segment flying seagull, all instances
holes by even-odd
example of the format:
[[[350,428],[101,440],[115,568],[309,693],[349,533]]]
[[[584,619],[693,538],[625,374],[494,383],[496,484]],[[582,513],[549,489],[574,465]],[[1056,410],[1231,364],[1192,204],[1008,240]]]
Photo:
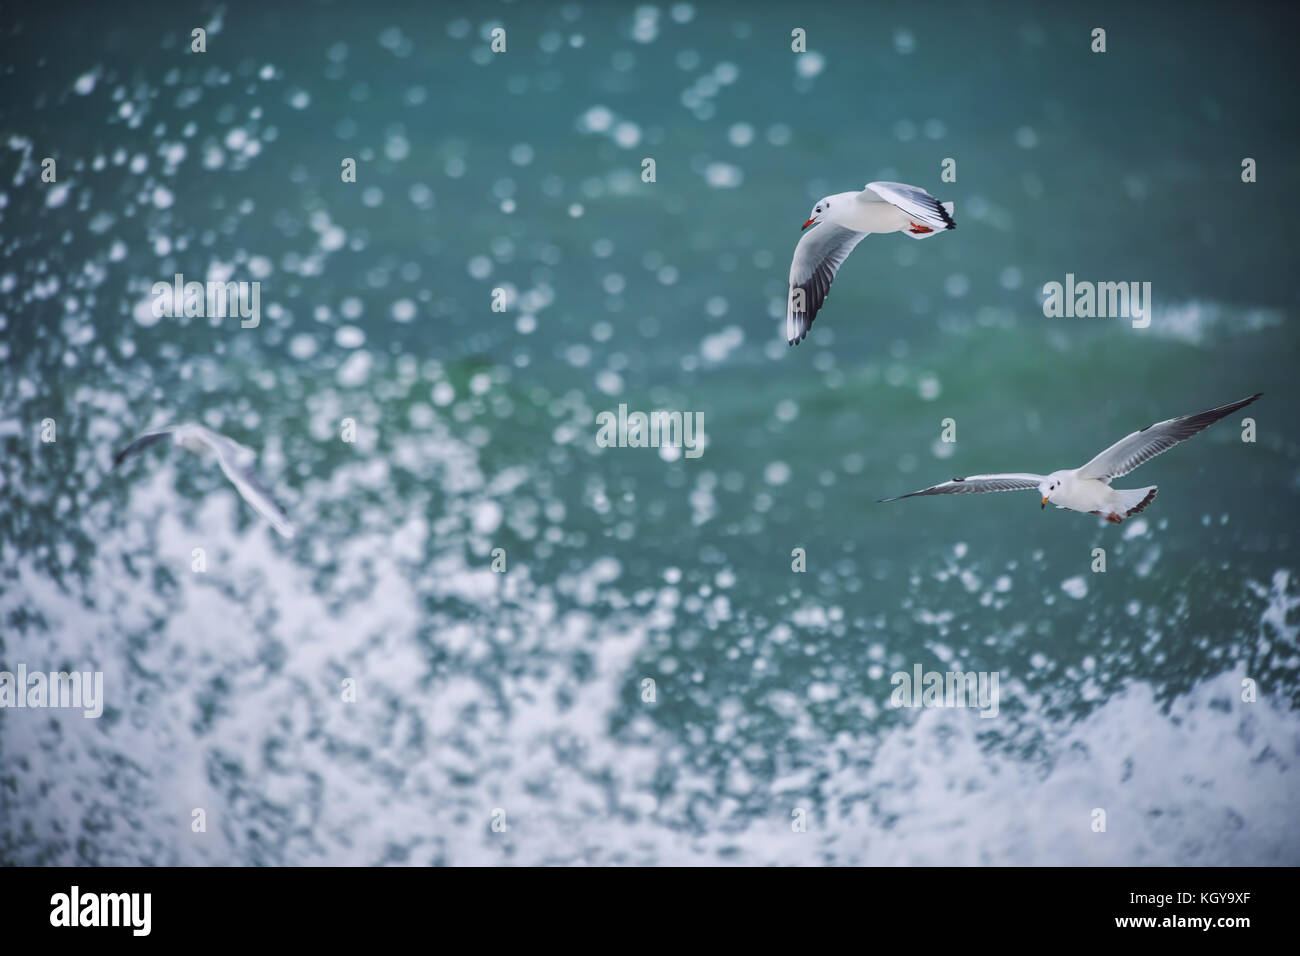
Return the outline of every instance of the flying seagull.
[[[285,538],[294,538],[295,530],[284,510],[263,486],[253,469],[255,455],[252,450],[223,435],[198,424],[189,423],[170,426],[143,433],[115,456],[113,467],[118,467],[125,458],[156,442],[170,437],[174,444],[199,453],[213,452],[225,475],[234,485],[239,494]]]
[[[787,342],[793,346],[804,339],[825,300],[837,271],[857,244],[870,233],[902,232],[918,240],[957,227],[952,217],[953,203],[940,201],[923,189],[902,183],[871,182],[860,192],[849,191],[828,196],[818,201],[802,228],[805,234],[796,247],[790,270],[786,325]]]
[[[1251,397],[1197,414],[1179,417],[1156,423],[1133,433],[1106,449],[1080,468],[1055,471],[1048,475],[1017,473],[977,475],[954,479],[923,490],[883,501],[894,501],[915,496],[976,493],[1037,489],[1041,496],[1041,509],[1050,502],[1061,508],[1103,516],[1108,522],[1117,524],[1146,508],[1156,496],[1157,486],[1128,490],[1110,489],[1112,479],[1128,474],[1146,461],[1188,439],[1212,424],[1257,400],[1262,392]]]

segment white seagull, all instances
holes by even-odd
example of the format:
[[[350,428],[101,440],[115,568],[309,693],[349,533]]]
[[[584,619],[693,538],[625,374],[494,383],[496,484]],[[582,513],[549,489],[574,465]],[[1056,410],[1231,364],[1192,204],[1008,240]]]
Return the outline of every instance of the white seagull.
[[[806,232],[796,247],[790,270],[786,325],[787,342],[793,346],[804,339],[824,302],[836,273],[856,245],[870,233],[901,232],[919,240],[956,227],[952,217],[953,203],[940,201],[923,189],[902,183],[871,182],[860,192],[845,192],[828,196],[818,201],[802,228]]]
[[[1109,483],[1115,478],[1127,474],[1155,456],[1190,438],[1210,425],[1257,400],[1262,392],[1251,397],[1197,414],[1184,416],[1156,423],[1131,434],[1105,450],[1080,468],[1056,471],[1048,475],[1021,473],[978,475],[955,479],[923,490],[883,501],[893,501],[915,496],[992,492],[1037,489],[1041,495],[1041,509],[1051,502],[1059,508],[1098,515],[1115,524],[1144,510],[1156,496],[1157,486],[1128,490],[1112,489]]]
[[[198,424],[189,423],[170,426],[144,433],[135,439],[114,458],[113,468],[118,467],[125,458],[158,441],[170,437],[174,444],[199,453],[214,452],[224,474],[234,485],[239,494],[285,538],[294,538],[295,530],[284,510],[263,486],[253,469],[255,454],[252,450],[223,435]]]

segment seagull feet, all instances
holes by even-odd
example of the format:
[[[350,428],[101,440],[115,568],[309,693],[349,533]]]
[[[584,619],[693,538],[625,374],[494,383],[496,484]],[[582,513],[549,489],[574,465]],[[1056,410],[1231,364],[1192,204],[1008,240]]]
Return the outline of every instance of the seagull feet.
[[[1117,524],[1122,523],[1123,517],[1113,511],[1108,514],[1104,514],[1100,511],[1092,511],[1091,514],[1104,517],[1107,522]]]
[[[911,227],[908,231],[913,234],[926,234],[934,231],[932,228],[914,223],[909,220],[909,224]]]

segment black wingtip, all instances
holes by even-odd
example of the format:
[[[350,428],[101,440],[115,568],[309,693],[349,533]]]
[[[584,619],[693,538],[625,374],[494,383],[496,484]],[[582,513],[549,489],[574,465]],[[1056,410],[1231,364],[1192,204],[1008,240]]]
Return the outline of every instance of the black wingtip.
[[[940,216],[945,224],[945,230],[955,229],[956,225],[955,221],[944,205],[942,201],[936,201],[937,208]]]

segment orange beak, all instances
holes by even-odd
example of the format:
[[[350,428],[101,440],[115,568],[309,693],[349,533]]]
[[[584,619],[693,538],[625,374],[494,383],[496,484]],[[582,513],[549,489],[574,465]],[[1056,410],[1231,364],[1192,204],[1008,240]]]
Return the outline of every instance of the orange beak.
[[[806,230],[810,226],[814,224],[818,220],[814,219],[810,219],[805,222],[801,228],[801,231]]]
[[[1045,506],[1049,499],[1046,497],[1042,497],[1042,503],[1040,509],[1041,510],[1045,509]]]

